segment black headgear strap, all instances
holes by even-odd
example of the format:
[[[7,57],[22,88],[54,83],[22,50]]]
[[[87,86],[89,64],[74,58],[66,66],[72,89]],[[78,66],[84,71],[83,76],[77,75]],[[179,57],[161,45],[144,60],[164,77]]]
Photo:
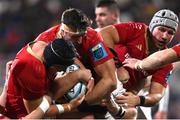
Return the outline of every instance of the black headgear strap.
[[[46,67],[49,67],[56,64],[65,65],[69,65],[73,64],[75,56],[75,53],[71,46],[63,39],[58,39],[54,40],[54,41],[50,43],[45,47],[44,54],[45,63]]]

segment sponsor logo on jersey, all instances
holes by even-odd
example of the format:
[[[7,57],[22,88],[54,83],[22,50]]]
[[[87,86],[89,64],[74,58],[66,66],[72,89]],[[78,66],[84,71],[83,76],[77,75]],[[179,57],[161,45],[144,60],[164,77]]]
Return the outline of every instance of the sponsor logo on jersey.
[[[137,46],[136,44],[136,48],[140,50],[141,52],[142,48],[142,44],[138,44]]]
[[[97,61],[102,59],[106,57],[107,57],[107,53],[103,45],[101,44],[103,43],[99,43],[90,50],[93,56],[94,61]]]

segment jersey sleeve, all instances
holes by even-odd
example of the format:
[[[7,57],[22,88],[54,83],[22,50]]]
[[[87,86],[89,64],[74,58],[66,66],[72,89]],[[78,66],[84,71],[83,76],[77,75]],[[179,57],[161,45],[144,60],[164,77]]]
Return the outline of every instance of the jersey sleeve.
[[[152,81],[157,82],[164,86],[165,87],[167,87],[168,81],[169,78],[172,73],[173,66],[171,65],[173,64],[169,64],[161,68],[156,70],[156,71],[152,76]]]
[[[180,44],[179,44],[177,45],[176,45],[173,47],[171,48],[176,52],[177,56],[179,56],[180,58]]]
[[[144,34],[146,30],[147,26],[145,24],[141,23],[130,22],[128,23],[124,23],[114,24],[115,27],[119,35],[120,40],[121,38],[122,43],[132,42],[130,41],[135,39],[140,36],[145,37],[141,35]]]
[[[56,38],[56,35],[60,27],[61,26],[57,25],[53,27],[52,27],[45,31],[40,34],[39,35],[36,39],[36,40],[43,41],[47,43],[51,42],[52,41]]]
[[[24,61],[16,60],[15,63],[15,65],[13,69],[13,75],[17,78],[15,82],[17,82],[16,86],[20,88],[22,93],[21,93],[24,99],[31,100],[39,98],[43,96],[46,92],[46,82],[44,70],[44,66],[40,64],[37,64],[37,61],[31,61],[31,63],[28,63]]]
[[[113,58],[113,56],[109,49],[108,48],[103,41],[100,35],[95,31],[93,33],[92,31],[90,36],[89,34],[87,39],[89,42],[88,41],[88,46],[86,46],[86,48],[87,54],[90,59],[91,62],[93,66],[96,66],[102,64],[107,61]]]

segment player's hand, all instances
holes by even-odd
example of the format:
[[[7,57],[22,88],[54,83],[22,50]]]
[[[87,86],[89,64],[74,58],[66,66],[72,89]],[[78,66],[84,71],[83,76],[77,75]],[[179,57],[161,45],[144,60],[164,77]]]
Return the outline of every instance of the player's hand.
[[[77,72],[78,79],[83,82],[87,85],[87,84],[92,76],[92,74],[90,70],[88,69],[83,68],[85,69],[81,69],[79,65],[78,64],[74,64],[69,66],[66,68],[66,73]]]
[[[80,94],[79,96],[74,99],[70,101],[69,106],[70,104],[71,109],[73,109],[77,107],[81,104],[85,97],[85,95]]]
[[[115,102],[122,106],[125,107],[134,107],[138,105],[139,103],[139,96],[136,95],[130,92],[124,92],[126,93],[122,93],[124,94],[122,95],[117,96],[115,101],[117,101]]]
[[[92,76],[88,82],[86,89],[87,89],[86,95],[88,95],[92,90],[94,86],[94,78]]]
[[[123,61],[123,66],[126,67],[128,67],[132,69],[136,69],[135,65],[139,63],[141,60],[140,60],[133,58],[127,58],[129,59],[125,59],[124,63]]]
[[[88,69],[80,69],[79,72],[80,73],[79,76],[79,80],[80,80],[86,84],[87,84],[92,76],[92,74],[90,70]]]
[[[8,61],[6,64],[6,79],[10,78],[9,77],[9,72],[13,61],[11,60],[12,61]]]

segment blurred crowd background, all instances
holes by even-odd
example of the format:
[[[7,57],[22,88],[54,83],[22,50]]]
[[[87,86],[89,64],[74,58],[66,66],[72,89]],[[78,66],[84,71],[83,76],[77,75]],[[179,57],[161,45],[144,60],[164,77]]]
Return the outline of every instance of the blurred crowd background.
[[[6,62],[14,58],[16,53],[27,43],[34,40],[37,36],[39,34],[55,24],[59,24],[61,15],[64,10],[72,7],[80,9],[84,11],[93,21],[92,27],[96,27],[95,21],[94,6],[97,1],[95,0],[0,0],[0,87],[4,86],[5,72],[5,66]],[[154,13],[158,10],[163,8],[167,8],[174,11],[180,17],[180,5],[178,4],[179,0],[116,0],[119,4],[120,10],[121,15],[120,16],[121,22],[133,21],[142,22],[146,23],[148,25]],[[180,75],[180,61],[174,64],[175,67],[173,71],[173,74],[170,79],[170,102],[169,107],[168,118],[174,119],[176,118],[180,118]],[[168,46],[170,47],[180,42],[180,26],[174,39]]]

